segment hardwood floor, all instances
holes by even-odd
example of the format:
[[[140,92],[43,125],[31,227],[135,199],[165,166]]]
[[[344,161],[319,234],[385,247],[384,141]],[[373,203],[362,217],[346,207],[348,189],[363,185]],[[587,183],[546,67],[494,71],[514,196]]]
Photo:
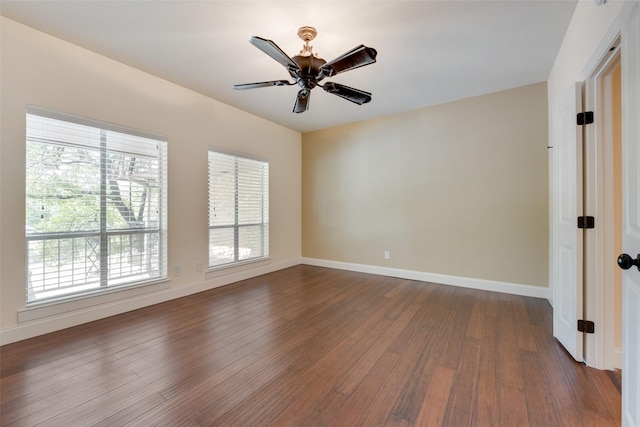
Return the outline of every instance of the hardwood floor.
[[[551,335],[551,308],[546,300],[301,265],[225,287],[2,347],[1,351],[1,426],[341,426],[620,426],[621,394],[607,372],[591,369],[573,361]]]

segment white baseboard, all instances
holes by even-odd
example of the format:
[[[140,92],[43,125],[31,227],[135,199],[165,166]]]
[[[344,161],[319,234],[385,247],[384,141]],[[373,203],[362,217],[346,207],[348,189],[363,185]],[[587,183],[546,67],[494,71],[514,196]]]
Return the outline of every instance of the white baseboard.
[[[614,348],[613,355],[613,365],[614,369],[622,369],[622,348]]]
[[[26,320],[14,327],[0,330],[0,346],[89,322],[190,295],[226,285],[300,264],[304,264],[422,281],[497,292],[549,299],[549,288],[494,281],[383,267],[310,258],[299,258],[276,264],[257,264],[252,268],[244,268],[240,270],[231,269],[209,280],[189,286],[160,290],[122,299],[111,300],[94,306],[72,309],[59,313],[48,313],[44,316],[24,316]],[[617,361],[621,359],[618,351]]]
[[[189,286],[163,289],[156,292],[149,292],[125,298],[115,299],[111,297],[88,307],[76,308],[73,304],[57,313],[50,308],[45,309],[45,315],[40,314],[35,316],[23,315],[22,319],[34,319],[32,320],[24,320],[16,326],[0,330],[0,346],[97,320],[179,298],[212,289],[300,264],[300,259],[296,258],[288,261],[276,264],[256,264],[253,268],[233,269],[226,270],[206,281]]]
[[[463,277],[416,271],[360,264],[348,263],[343,262],[303,257],[301,262],[304,264],[380,275],[435,283],[511,294],[548,299],[549,299],[549,288],[536,286]]]

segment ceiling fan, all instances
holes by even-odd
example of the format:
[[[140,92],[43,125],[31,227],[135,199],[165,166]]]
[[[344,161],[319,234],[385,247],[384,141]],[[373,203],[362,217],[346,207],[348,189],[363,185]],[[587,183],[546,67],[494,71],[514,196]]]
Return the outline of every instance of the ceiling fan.
[[[234,89],[240,90],[274,86],[284,86],[298,84],[301,88],[298,93],[293,109],[293,113],[301,113],[309,109],[310,90],[319,85],[326,91],[360,105],[371,101],[371,93],[333,82],[318,83],[327,77],[332,77],[340,73],[371,64],[376,62],[377,50],[361,45],[328,62],[313,53],[309,42],[315,38],[317,34],[316,28],[305,26],[299,29],[297,34],[305,43],[299,54],[291,58],[272,41],[255,36],[249,42],[284,66],[295,81],[278,80],[234,85]]]

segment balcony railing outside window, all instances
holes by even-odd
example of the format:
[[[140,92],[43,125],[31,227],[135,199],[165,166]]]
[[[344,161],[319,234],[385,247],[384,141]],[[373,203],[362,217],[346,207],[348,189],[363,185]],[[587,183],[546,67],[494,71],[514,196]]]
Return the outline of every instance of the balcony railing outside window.
[[[109,233],[108,244],[110,249],[106,269],[101,266],[100,233],[56,233],[27,235],[28,282],[27,289],[28,301],[44,300],[99,290],[106,287],[112,288],[133,282],[141,282],[158,277],[161,273],[161,267],[159,246],[160,236],[159,230],[134,230],[130,231]],[[106,281],[102,279],[102,271],[106,272]]]

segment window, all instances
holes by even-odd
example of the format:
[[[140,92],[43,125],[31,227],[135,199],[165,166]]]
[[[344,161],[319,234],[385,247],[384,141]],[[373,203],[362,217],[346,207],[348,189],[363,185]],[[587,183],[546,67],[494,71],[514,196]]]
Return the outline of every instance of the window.
[[[209,169],[209,268],[269,257],[268,181],[268,162],[257,158],[232,153],[210,147],[208,159]]]
[[[26,248],[27,302],[32,303],[100,292],[166,278],[166,140],[117,126],[29,107],[26,118]]]

